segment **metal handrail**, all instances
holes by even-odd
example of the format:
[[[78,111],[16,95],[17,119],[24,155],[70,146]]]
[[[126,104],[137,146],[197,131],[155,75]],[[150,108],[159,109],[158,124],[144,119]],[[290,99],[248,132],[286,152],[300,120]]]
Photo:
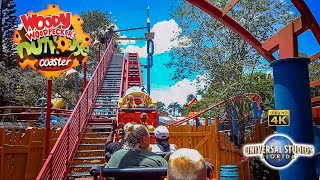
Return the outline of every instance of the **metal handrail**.
[[[37,177],[37,180],[48,179],[65,179],[79,143],[86,124],[97,96],[99,88],[102,84],[105,73],[110,63],[111,58],[114,50],[114,45],[111,40],[104,54],[102,60],[98,64],[89,82],[81,96],[73,112],[69,118],[58,139],[46,160],[44,164]]]

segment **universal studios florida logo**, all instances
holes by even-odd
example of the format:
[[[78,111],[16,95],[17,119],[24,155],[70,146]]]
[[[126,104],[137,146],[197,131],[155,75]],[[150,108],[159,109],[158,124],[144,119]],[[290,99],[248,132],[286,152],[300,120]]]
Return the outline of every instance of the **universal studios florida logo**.
[[[309,157],[314,156],[314,146],[305,144],[295,144],[292,139],[285,135],[281,134],[275,134],[270,136],[261,144],[251,144],[243,146],[243,154],[248,157],[258,157],[267,165],[271,168],[279,170],[279,169],[283,169],[288,167],[292,162],[300,156]]]

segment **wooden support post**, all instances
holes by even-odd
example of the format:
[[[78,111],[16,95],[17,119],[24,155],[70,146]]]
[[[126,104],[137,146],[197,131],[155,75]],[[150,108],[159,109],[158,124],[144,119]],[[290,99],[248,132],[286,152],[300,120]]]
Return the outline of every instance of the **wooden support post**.
[[[0,128],[0,146],[1,150],[0,148],[1,152],[0,150],[1,155],[0,162],[0,180],[4,180],[3,177],[5,173],[3,172],[4,170],[4,156],[5,140],[5,130],[4,128]]]

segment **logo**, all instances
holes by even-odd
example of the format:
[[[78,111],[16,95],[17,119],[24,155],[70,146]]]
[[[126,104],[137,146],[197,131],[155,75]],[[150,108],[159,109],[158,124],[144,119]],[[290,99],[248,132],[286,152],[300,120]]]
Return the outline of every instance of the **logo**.
[[[265,163],[269,167],[277,170],[286,168],[296,159],[301,156],[304,157],[310,157],[314,155],[314,146],[305,144],[295,144],[292,139],[285,135],[281,134],[270,135],[262,144],[251,144],[243,146],[243,154],[248,157],[260,157],[261,161]]]
[[[288,110],[269,110],[268,113],[268,125],[271,126],[289,126],[290,124],[290,111]]]
[[[73,13],[60,10],[58,5],[48,5],[48,9],[43,10],[37,13],[31,12],[20,16],[21,23],[14,33],[14,40],[18,54],[17,58],[20,66],[24,69],[28,66],[47,77],[48,78],[55,77],[59,77],[62,73],[87,61],[88,57],[90,42],[90,35],[86,33],[82,30],[83,21],[78,14],[71,15]]]

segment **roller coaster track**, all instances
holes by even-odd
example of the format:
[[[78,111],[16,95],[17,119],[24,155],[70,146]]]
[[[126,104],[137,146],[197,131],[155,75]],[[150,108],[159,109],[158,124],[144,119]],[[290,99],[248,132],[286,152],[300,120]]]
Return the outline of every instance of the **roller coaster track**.
[[[201,115],[212,109],[217,108],[219,106],[224,104],[224,101],[222,101],[218,103],[203,110],[196,114],[192,116],[190,116],[186,118],[179,121],[174,122],[168,125],[172,125],[177,126],[181,125],[186,122],[200,116]],[[254,93],[246,93],[248,94],[243,94],[243,95],[248,97],[253,96],[258,96],[257,102],[261,102],[262,99],[261,98],[258,94]],[[310,87],[312,88],[313,87],[320,86],[320,80],[318,80],[310,83]],[[312,98],[311,101],[313,103],[320,102],[320,96],[319,96]],[[233,99],[237,96],[232,96],[234,97],[232,97],[228,99]],[[313,107],[315,108],[317,107]],[[316,108],[319,108],[320,109],[319,107]]]
[[[168,125],[178,126],[181,125],[186,122],[200,116],[201,115],[212,109],[219,107],[219,106],[224,104],[226,102],[224,101],[220,101],[220,102],[203,110],[196,114],[192,116],[190,116],[184,119],[174,122]],[[259,94],[255,93],[245,93],[247,94],[243,94],[242,96],[249,97],[259,97],[256,100],[256,102],[261,102],[262,99],[261,98]],[[232,100],[236,98],[238,96],[234,96],[230,98],[228,99],[231,100]]]

